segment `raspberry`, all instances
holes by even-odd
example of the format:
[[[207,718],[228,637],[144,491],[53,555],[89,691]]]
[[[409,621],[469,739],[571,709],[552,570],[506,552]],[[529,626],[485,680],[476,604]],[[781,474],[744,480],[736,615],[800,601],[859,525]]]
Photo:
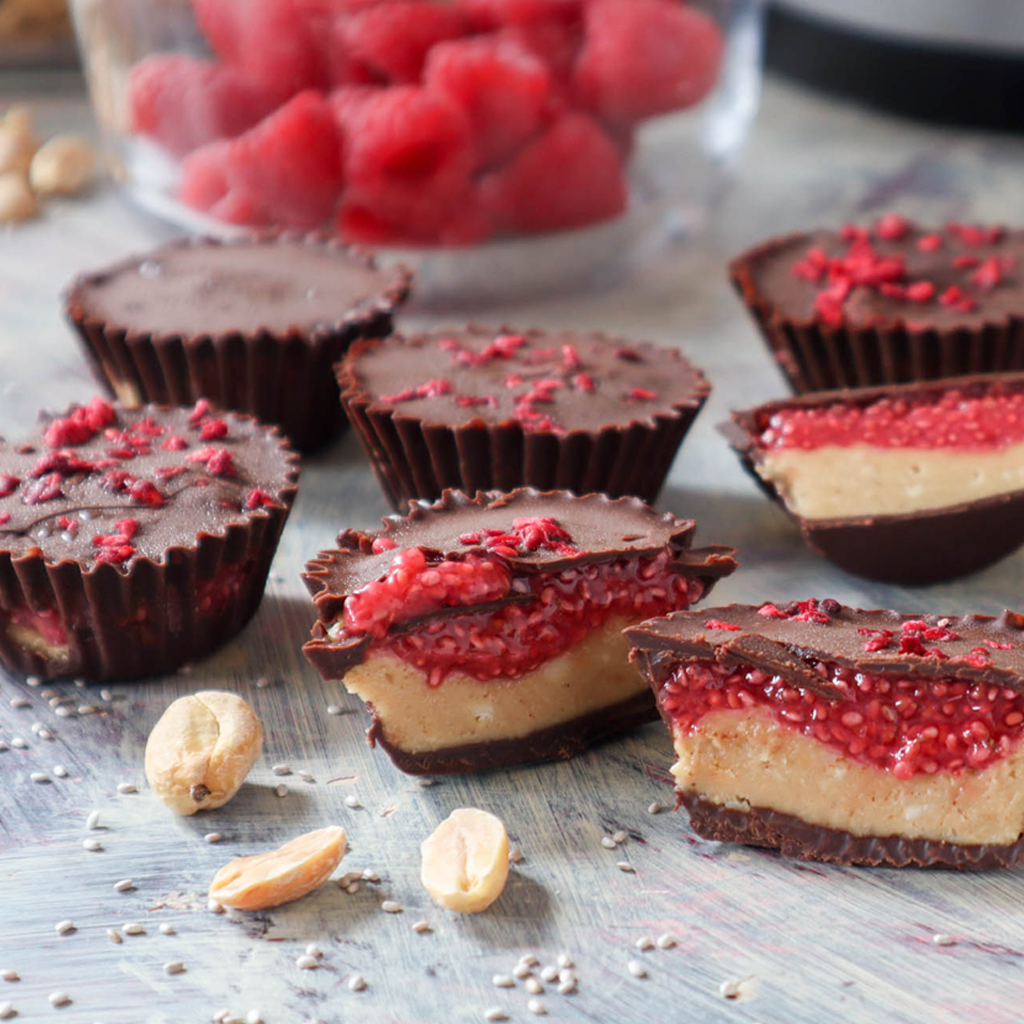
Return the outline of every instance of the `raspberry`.
[[[501,38],[508,39],[532,53],[544,62],[560,87],[567,91],[571,83],[572,71],[581,46],[583,37],[581,20],[567,20],[545,19],[509,25],[501,29],[498,34]]]
[[[367,9],[351,18],[339,22],[337,38],[346,52],[377,75],[395,83],[415,83],[419,81],[427,53],[435,44],[461,36],[465,28],[464,20],[458,12],[451,8],[417,0],[395,0],[389,3]]]
[[[343,136],[359,115],[364,102],[385,92],[383,87],[372,85],[354,84],[340,86],[329,94],[328,98]]]
[[[282,101],[304,89],[323,87],[326,83],[321,53],[310,24],[293,0],[192,0],[197,22],[215,52],[231,64],[244,69],[276,92],[278,100]]]
[[[381,91],[358,104],[346,128],[346,170],[348,186],[338,224],[341,233],[354,240],[375,233],[428,242],[442,240],[456,231],[468,231],[467,225],[474,216],[470,175],[473,159],[468,120],[460,107],[448,98],[415,87],[401,86]]]
[[[567,114],[554,123],[546,132],[523,149],[510,165],[482,180],[481,194],[484,205],[501,227],[516,232],[537,232],[572,228],[613,217],[622,212],[626,203],[626,189],[618,150],[592,119],[582,114]]]
[[[458,0],[458,6],[469,18],[474,27],[480,29],[492,29],[503,25],[529,23],[545,19],[569,20],[578,17],[582,4],[581,0]]]
[[[466,111],[471,125],[479,166],[491,166],[508,157],[539,130],[551,90],[550,74],[540,59],[516,42],[496,36],[482,36],[473,38],[440,43],[429,54],[424,72],[424,83],[429,89],[448,95]]]
[[[316,227],[331,215],[342,187],[341,144],[332,109],[327,100],[314,91],[299,94],[249,131],[232,142],[226,156],[226,176],[230,194],[235,192],[250,199],[275,222],[297,227]]]
[[[182,155],[210,141],[237,135],[255,124],[275,107],[277,98],[242,71],[202,59],[179,54],[155,54],[139,62],[132,70],[129,81],[129,105],[132,131],[153,138],[176,155]]]
[[[187,157],[182,166],[178,189],[178,198],[192,208],[208,213],[216,219],[229,223],[251,226],[269,225],[270,220],[257,201],[243,190],[230,184],[228,178],[228,163],[231,150],[229,141],[221,140],[202,146]]]
[[[11,495],[21,482],[21,479],[10,474],[0,473],[0,498],[7,497]]]
[[[702,99],[715,84],[722,55],[722,34],[713,20],[702,12],[671,0],[593,0],[585,11],[585,42],[576,66],[574,79],[577,94],[585,105],[603,119],[615,123],[627,123],[690,106]]]

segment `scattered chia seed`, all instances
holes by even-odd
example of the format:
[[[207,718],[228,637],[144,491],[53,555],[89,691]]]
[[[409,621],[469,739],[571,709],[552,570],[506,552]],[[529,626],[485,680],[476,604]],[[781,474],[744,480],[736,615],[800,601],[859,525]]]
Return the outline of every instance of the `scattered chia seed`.
[[[628,839],[628,833],[623,830],[617,830],[611,837],[616,844],[620,844],[624,842]]]
[[[207,908],[211,913],[218,914],[223,914],[226,910],[220,902],[212,898],[209,898],[207,904]]]
[[[313,943],[309,943],[305,948],[305,955],[319,958],[323,956],[323,952],[317,944]]]
[[[98,852],[103,850],[102,844],[99,839],[91,838],[87,838],[82,842],[83,849],[90,852]]]
[[[78,712],[80,716],[89,715],[97,713],[100,709],[97,705],[78,705]]]
[[[54,709],[54,712],[57,717],[65,718],[74,716],[76,712],[75,708],[62,704]]]
[[[428,778],[419,778],[416,783],[422,788],[429,788],[435,784],[435,780]]]
[[[644,936],[636,940],[635,945],[636,948],[642,951],[653,949],[656,945],[655,941],[650,936]]]
[[[299,777],[305,782],[310,783],[315,783],[316,781],[315,777],[307,771],[300,770],[298,773]]]
[[[54,734],[50,731],[44,728],[38,730],[37,734],[40,739],[51,741],[55,739]]]
[[[18,749],[25,749],[29,746],[23,737],[16,736],[11,739],[11,747]]]
[[[522,852],[519,848],[515,847],[509,851],[509,861],[514,864],[518,864],[523,860],[524,856]]]
[[[10,708],[17,709],[30,707],[32,702],[28,698],[22,697],[15,697],[10,700]]]
[[[361,875],[361,879],[373,883],[380,883],[380,876],[374,871],[370,869],[364,869]]]
[[[68,993],[61,991],[56,991],[49,994],[47,998],[51,1006],[56,1007],[67,1005],[72,1001],[70,996]]]
[[[41,684],[41,679],[38,677],[33,675],[26,677],[25,683],[30,687],[39,687]]]
[[[161,923],[158,930],[164,935],[169,936],[175,935],[176,933],[174,926],[169,923]]]
[[[16,1015],[16,1011],[12,1002],[8,1001],[0,1002],[0,1019],[7,1019]]]
[[[7,982],[15,982],[21,980],[16,970],[12,969],[4,969],[0,971],[0,979]]]
[[[543,981],[550,983],[556,981],[558,977],[558,968],[554,966],[550,965],[545,967],[540,971],[540,975]]]
[[[609,836],[604,836],[600,841],[602,846],[607,849],[614,849],[617,845],[613,838]]]
[[[627,963],[627,969],[632,976],[639,979],[647,977],[647,969],[640,961],[632,960]]]
[[[62,765],[59,764],[54,766],[53,770],[53,774],[59,778],[67,778],[69,774],[66,768]]]
[[[575,986],[578,980],[571,969],[566,968],[559,971],[558,979],[561,984],[571,984]]]
[[[263,689],[267,688],[272,685],[272,681],[268,678],[264,676],[257,679],[255,686],[259,689]]]
[[[575,979],[561,983],[557,986],[557,991],[559,994],[566,995],[572,994],[576,991],[577,983]]]
[[[260,1012],[258,1009],[250,1009],[245,1017],[246,1024],[264,1024],[264,1022]]]
[[[327,713],[330,715],[343,715],[343,709],[340,705],[334,704],[329,704],[327,707]]]
[[[533,967],[538,966],[539,961],[535,955],[531,953],[526,953],[521,956],[518,962],[520,964],[526,965],[528,967]]]
[[[727,979],[720,984],[719,989],[719,995],[727,999],[733,1000],[739,997],[741,990],[741,985],[740,981],[732,979]]]
[[[513,970],[513,976],[520,979],[528,978],[531,973],[531,966],[520,961]]]
[[[956,944],[956,940],[952,935],[944,933],[938,933],[932,936],[932,944],[939,946],[951,946]]]
[[[6,741],[0,740],[0,752],[6,751],[10,749]]]

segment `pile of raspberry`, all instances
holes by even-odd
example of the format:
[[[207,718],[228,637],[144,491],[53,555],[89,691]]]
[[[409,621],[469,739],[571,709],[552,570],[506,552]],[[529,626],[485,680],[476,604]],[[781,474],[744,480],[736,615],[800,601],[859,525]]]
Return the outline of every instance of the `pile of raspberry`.
[[[178,198],[221,221],[248,226],[283,225],[298,228],[332,227],[348,242],[423,246],[472,244],[489,238],[570,229],[615,217],[626,207],[625,171],[638,122],[698,103],[716,82],[722,51],[722,35],[712,18],[676,0],[230,0],[191,0],[196,20],[214,56],[210,59],[175,53],[154,54],[134,66],[130,83],[131,129],[183,159]]]

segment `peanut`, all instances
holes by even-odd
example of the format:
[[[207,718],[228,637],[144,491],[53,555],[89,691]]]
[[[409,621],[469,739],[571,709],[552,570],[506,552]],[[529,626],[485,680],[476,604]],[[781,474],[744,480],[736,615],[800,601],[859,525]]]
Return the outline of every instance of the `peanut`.
[[[421,881],[434,901],[444,908],[461,913],[475,913],[487,909],[501,894],[505,886],[509,870],[507,834],[502,822],[492,814],[478,809],[457,809],[421,844]]]
[[[12,106],[0,121],[0,174],[13,172],[23,177],[27,176],[32,158],[39,146],[33,131],[31,116],[29,109],[23,106]]]
[[[234,693],[204,691],[177,700],[168,707],[150,733],[145,750],[145,769],[150,785],[162,801],[177,814],[185,815],[222,806],[237,793],[260,753],[263,741],[263,731],[258,718],[248,704]]]
[[[38,212],[35,198],[25,178],[18,172],[0,173],[0,224],[29,220]]]
[[[282,905],[306,895],[321,885],[339,864],[347,849],[345,832],[341,827],[331,826],[302,835],[274,851],[235,859],[219,870],[211,883],[209,897],[223,905],[243,910],[260,910]]]
[[[47,141],[33,156],[29,170],[29,180],[34,191],[41,195],[71,195],[83,189],[92,179],[94,171],[94,160],[92,148],[83,137],[71,135],[58,135]]]

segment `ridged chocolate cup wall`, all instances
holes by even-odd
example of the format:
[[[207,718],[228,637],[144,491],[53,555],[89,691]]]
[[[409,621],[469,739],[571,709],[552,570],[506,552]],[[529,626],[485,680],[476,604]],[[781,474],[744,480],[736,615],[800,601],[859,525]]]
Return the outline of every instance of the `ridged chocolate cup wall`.
[[[846,323],[832,328],[816,318],[797,319],[781,314],[770,297],[761,292],[751,271],[758,260],[809,235],[796,233],[764,242],[731,260],[728,271],[730,280],[795,393],[821,390],[912,382],[973,374],[1024,369],[1024,302],[1019,316],[993,318],[982,325],[921,326],[911,329],[905,321],[880,322],[864,326]],[[927,312],[918,312],[919,319],[927,320]]]
[[[662,380],[666,389],[674,384],[679,396],[660,402],[660,408],[648,416],[625,417],[597,428],[575,429],[569,421],[562,431],[527,429],[511,416],[492,423],[467,410],[462,422],[433,421],[404,410],[399,412],[367,389],[358,377],[358,359],[379,345],[402,346],[408,340],[397,334],[383,342],[359,342],[336,368],[345,410],[361,441],[385,495],[394,508],[401,511],[413,499],[437,500],[446,488],[472,493],[489,490],[511,491],[523,486],[546,490],[568,490],[578,494],[601,492],[613,497],[636,496],[650,503],[656,499],[684,438],[712,389],[700,371],[691,366],[677,351],[644,343],[643,350],[666,360]],[[583,334],[522,331],[504,327],[491,330],[492,337],[508,331],[534,340],[599,339],[606,344],[636,344],[594,333]],[[461,335],[486,330],[473,325],[454,333]],[[441,338],[446,332],[438,331],[430,338]]]
[[[36,545],[19,552],[0,534],[0,665],[9,671],[46,678],[77,677],[97,681],[143,677],[170,672],[221,647],[244,627],[259,607],[276,549],[298,489],[299,459],[276,428],[261,427],[252,417],[230,413],[226,420],[234,429],[248,429],[271,443],[285,469],[280,479],[255,481],[274,500],[249,513],[225,513],[223,530],[196,529],[193,544],[170,544],[159,557],[132,556],[126,571],[112,564],[82,565],[93,558],[50,558]],[[15,642],[6,628],[7,612],[16,608],[38,613],[56,612],[68,638],[69,657],[55,672],[50,661],[40,653]],[[244,574],[219,613],[200,614],[196,607],[197,587],[233,566],[244,566]],[[127,503],[115,514],[127,517],[147,511]],[[169,410],[147,406],[139,415],[151,413],[158,418]],[[139,613],[145,608],[155,612],[143,618]]]
[[[67,290],[65,310],[68,320],[76,330],[96,379],[124,405],[154,403],[185,406],[204,396],[219,408],[251,413],[264,422],[279,425],[296,449],[309,452],[334,440],[345,426],[332,367],[356,340],[390,335],[394,311],[405,302],[410,290],[411,273],[401,268],[388,272],[392,281],[355,307],[339,306],[328,319],[307,327],[295,326],[284,330],[220,328],[213,323],[193,333],[156,330],[146,323],[119,323],[95,315],[85,297],[90,283],[132,270],[170,250],[247,244],[202,239],[183,240],[78,278]],[[369,270],[376,266],[369,255],[314,235],[288,241],[320,246],[335,260],[342,258]]]

